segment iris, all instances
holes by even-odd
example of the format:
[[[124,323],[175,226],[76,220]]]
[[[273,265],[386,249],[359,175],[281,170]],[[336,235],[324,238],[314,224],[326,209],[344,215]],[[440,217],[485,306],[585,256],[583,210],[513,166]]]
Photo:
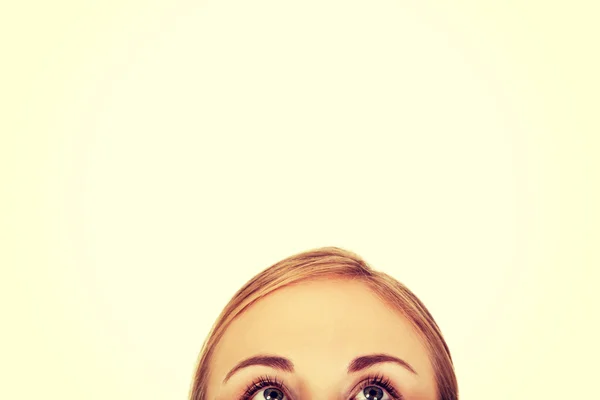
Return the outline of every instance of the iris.
[[[281,400],[285,397],[282,391],[278,389],[274,388],[269,388],[264,391],[264,398],[267,400]]]
[[[376,386],[367,386],[363,391],[363,393],[366,399],[371,400],[380,400],[384,397],[383,396],[384,393],[382,389]]]

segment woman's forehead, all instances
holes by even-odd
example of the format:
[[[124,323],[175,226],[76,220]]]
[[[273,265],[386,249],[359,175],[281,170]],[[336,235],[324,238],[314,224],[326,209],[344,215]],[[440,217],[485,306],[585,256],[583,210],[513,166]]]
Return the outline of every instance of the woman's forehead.
[[[416,369],[426,374],[432,373],[427,351],[419,335],[408,320],[396,310],[376,296],[367,285],[359,281],[319,279],[283,288],[259,300],[231,323],[215,350],[212,369],[217,375],[230,366],[247,357],[265,353],[281,355],[309,368],[312,363],[323,362],[340,365],[361,354],[390,353],[407,361]]]

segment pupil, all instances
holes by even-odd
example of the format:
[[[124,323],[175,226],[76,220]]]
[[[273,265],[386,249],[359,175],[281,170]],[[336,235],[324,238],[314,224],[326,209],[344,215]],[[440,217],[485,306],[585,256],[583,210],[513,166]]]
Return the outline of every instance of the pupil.
[[[264,391],[264,396],[266,400],[282,400],[284,396],[283,395],[283,394],[279,389],[269,388]]]
[[[367,399],[372,400],[381,400],[383,397],[383,390],[380,388],[376,386],[369,386],[363,390],[363,393]]]

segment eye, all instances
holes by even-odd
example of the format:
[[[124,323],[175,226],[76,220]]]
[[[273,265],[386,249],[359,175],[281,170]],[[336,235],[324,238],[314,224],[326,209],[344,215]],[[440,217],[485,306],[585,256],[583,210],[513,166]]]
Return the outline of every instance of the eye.
[[[404,398],[387,377],[380,375],[376,375],[365,378],[360,384],[357,389],[357,394],[352,397],[351,400],[403,400]]]
[[[244,393],[240,396],[240,400],[290,400],[285,394],[287,390],[283,382],[272,376],[262,376],[253,381],[246,389]]]
[[[268,388],[259,390],[258,392],[251,397],[251,400],[289,400],[285,396],[282,390],[274,387],[270,387]]]
[[[354,400],[392,400],[391,396],[382,388],[376,385],[369,385],[360,390],[360,391],[357,395]]]

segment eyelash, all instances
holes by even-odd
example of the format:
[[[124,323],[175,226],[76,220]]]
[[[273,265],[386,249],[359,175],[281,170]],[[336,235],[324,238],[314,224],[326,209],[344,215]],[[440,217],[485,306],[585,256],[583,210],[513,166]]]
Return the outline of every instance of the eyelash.
[[[275,377],[264,375],[266,376],[261,376],[254,380],[251,384],[247,386],[240,400],[250,400],[259,390],[271,387],[275,387],[283,391],[287,395],[288,391],[283,382]]]
[[[275,377],[265,375],[257,378],[250,384],[246,388],[240,400],[249,400],[259,391],[271,387],[275,387],[283,391],[287,395],[288,391],[283,382]],[[393,400],[404,400],[404,398],[393,386],[388,378],[381,374],[375,374],[373,375],[369,375],[362,379],[360,383],[353,389],[353,393],[359,390],[364,390],[367,386],[376,385],[382,388],[391,396]]]
[[[367,387],[372,385],[376,385],[382,388],[391,396],[393,400],[404,400],[403,396],[396,390],[390,381],[390,379],[381,374],[377,374],[373,375],[369,375],[363,379],[360,383],[358,387],[361,391]]]

